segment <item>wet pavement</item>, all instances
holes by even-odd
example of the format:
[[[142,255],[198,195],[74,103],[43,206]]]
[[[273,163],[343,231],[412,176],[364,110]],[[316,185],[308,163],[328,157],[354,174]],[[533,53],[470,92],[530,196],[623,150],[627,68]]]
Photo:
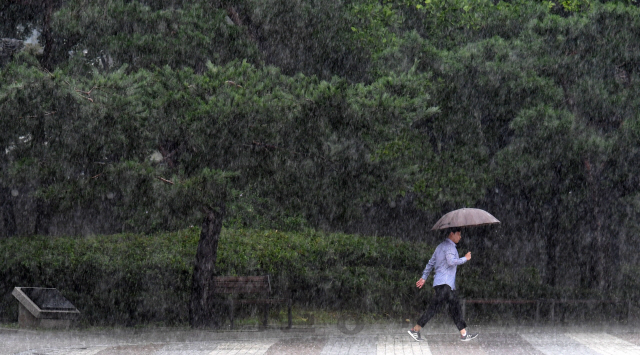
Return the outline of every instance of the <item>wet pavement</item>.
[[[428,326],[422,333],[426,341],[414,342],[406,332],[407,327],[394,324],[365,326],[361,332],[353,335],[345,335],[334,326],[297,329],[287,331],[278,329],[225,331],[199,331],[182,328],[143,329],[69,330],[65,331],[0,328],[0,355],[10,354],[31,355],[119,355],[123,354],[140,355],[274,355],[278,354],[313,355],[349,355],[462,354],[523,355],[527,354],[548,355],[640,355],[640,332],[633,326],[598,326],[582,327],[560,326],[477,326],[469,329],[473,332],[480,332],[479,337],[469,342],[461,342],[455,328],[451,326]]]

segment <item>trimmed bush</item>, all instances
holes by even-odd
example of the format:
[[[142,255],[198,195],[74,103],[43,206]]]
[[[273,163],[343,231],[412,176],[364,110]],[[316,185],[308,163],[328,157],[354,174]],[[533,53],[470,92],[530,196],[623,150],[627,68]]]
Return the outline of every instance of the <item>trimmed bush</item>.
[[[188,319],[188,303],[193,261],[199,237],[199,228],[190,228],[182,231],[152,235],[123,234],[106,236],[78,237],[47,237],[11,238],[0,241],[2,256],[0,263],[0,309],[5,320],[17,320],[17,307],[11,293],[14,286],[56,287],[81,310],[84,324],[101,325],[131,325],[154,322],[170,325],[185,324]],[[294,233],[268,231],[224,229],[221,236],[217,263],[219,275],[272,275],[272,287],[278,296],[292,295],[295,305],[332,310],[345,309],[384,313],[399,313],[421,301],[414,284],[434,248],[423,243],[402,242],[389,237],[368,237],[340,234],[328,234],[310,230]]]
[[[19,237],[0,240],[0,319],[14,322],[17,318],[17,303],[10,293],[15,286],[56,287],[82,312],[82,323],[86,325],[134,325],[138,324],[187,325],[192,269],[200,232],[200,228],[189,228],[181,231],[151,235],[131,234],[84,237]],[[217,269],[219,275],[271,275],[275,297],[293,297],[295,307],[312,310],[366,312],[382,316],[417,315],[429,300],[431,286],[418,290],[414,285],[435,248],[427,243],[402,241],[389,237],[369,237],[307,230],[299,232],[283,232],[271,230],[223,229],[218,251]],[[510,268],[498,262],[489,267],[479,264],[458,268],[457,286],[461,297],[526,299],[549,298],[601,298],[600,294],[586,294],[579,289],[556,289],[543,285],[538,270],[534,268]],[[621,292],[628,297],[638,278],[626,277],[630,282]],[[633,274],[633,270],[624,270],[626,276]],[[484,316],[495,317],[491,310]],[[427,287],[433,282],[430,276]]]

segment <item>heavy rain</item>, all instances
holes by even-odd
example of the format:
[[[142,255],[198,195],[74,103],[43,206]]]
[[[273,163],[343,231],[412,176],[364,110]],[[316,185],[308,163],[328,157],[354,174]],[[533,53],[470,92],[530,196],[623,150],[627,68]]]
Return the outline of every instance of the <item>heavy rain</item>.
[[[109,0],[1,0],[0,5],[0,354],[459,354],[640,354],[640,265],[640,5],[637,0],[500,1],[496,0]]]

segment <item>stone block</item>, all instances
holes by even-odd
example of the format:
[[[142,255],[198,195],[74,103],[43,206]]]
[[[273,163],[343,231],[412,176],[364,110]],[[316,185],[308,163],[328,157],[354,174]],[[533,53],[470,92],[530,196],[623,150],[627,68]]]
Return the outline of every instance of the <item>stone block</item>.
[[[61,328],[65,329],[71,326],[72,322],[78,318],[80,314],[76,307],[63,296],[57,289],[53,288],[23,287],[15,287],[12,294],[19,301],[19,308],[18,323],[21,328]]]

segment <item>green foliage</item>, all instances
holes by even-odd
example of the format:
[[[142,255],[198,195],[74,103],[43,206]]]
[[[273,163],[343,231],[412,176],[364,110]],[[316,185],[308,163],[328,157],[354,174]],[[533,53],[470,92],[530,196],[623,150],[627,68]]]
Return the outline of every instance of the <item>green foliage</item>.
[[[319,0],[313,2],[297,0],[293,1],[275,0],[248,0],[236,3],[233,7],[242,18],[242,26],[246,28],[261,50],[262,60],[265,64],[278,67],[285,74],[291,76],[302,73],[308,76],[315,76],[328,81],[335,75],[355,81],[370,80],[369,66],[376,49],[370,46],[366,38],[368,32],[372,31],[380,33],[386,30],[375,24],[369,25],[369,20],[357,15],[364,14],[357,11],[358,4],[351,1]]]
[[[9,238],[1,242],[3,252],[0,270],[2,294],[8,295],[1,303],[6,312],[14,312],[9,291],[15,286],[24,285],[57,288],[81,310],[84,324],[133,324],[149,322],[162,322],[166,324],[182,324],[187,321],[188,311],[186,307],[189,294],[193,259],[199,237],[199,228],[192,228],[178,232],[152,235],[123,234],[82,238],[56,237]],[[286,233],[275,231],[237,230],[224,229],[221,236],[217,265],[218,275],[272,275],[274,292],[281,296],[292,290],[296,305],[328,309],[344,309],[348,307],[375,312],[400,312],[404,305],[414,301],[413,284],[432,248],[424,244],[402,242],[389,238],[373,238],[339,234],[326,234],[309,230],[298,233]],[[338,293],[345,304],[336,304]],[[325,265],[321,270],[316,265]]]
[[[187,308],[194,257],[199,237],[199,227],[175,232],[147,235],[123,234],[80,238],[56,237],[9,238],[1,241],[0,288],[5,297],[0,305],[10,317],[17,317],[10,291],[15,286],[56,287],[80,309],[84,325],[132,325],[152,322],[173,325],[185,324],[188,316]],[[419,307],[430,288],[418,292],[414,285],[434,248],[421,242],[404,242],[388,237],[366,237],[342,234],[328,234],[308,229],[302,232],[292,233],[270,230],[223,229],[220,241],[217,264],[218,275],[272,275],[272,288],[277,296],[292,295],[295,306],[330,311],[346,310],[384,314],[401,314]],[[495,265],[491,272],[474,268],[461,268],[458,286],[464,297],[514,297],[531,298],[548,296],[535,269],[518,269],[506,272],[506,265]]]
[[[205,1],[183,2],[177,6],[156,4],[151,6],[135,1],[131,2],[127,1],[72,1],[67,3],[55,14],[53,25],[59,35],[72,40],[73,55],[82,57],[92,65],[105,69],[117,68],[126,63],[135,68],[161,67],[168,65],[174,68],[188,67],[204,70],[205,62],[224,63],[239,57],[256,61],[259,55],[255,44],[250,41],[241,28],[226,23],[224,10],[216,7],[214,2]]]
[[[26,52],[15,56],[0,72],[0,150],[0,199],[15,188],[36,202],[37,222],[81,210],[112,217],[108,232],[173,230],[198,223],[198,206],[226,199],[229,226],[300,230],[315,227],[338,230],[361,219],[362,205],[411,196],[418,206],[434,214],[465,206],[487,207],[504,221],[505,230],[521,232],[522,240],[535,240],[537,257],[544,282],[612,291],[620,280],[603,277],[618,269],[623,242],[640,249],[635,236],[640,209],[637,172],[640,131],[638,122],[640,50],[640,11],[633,2],[416,0],[398,1],[246,1],[234,2],[173,2],[71,1],[55,4],[51,50],[57,61],[45,63],[48,71]],[[45,21],[33,6],[21,13],[14,3],[0,7],[13,17],[1,26],[17,36],[16,22]],[[556,250],[575,250],[577,258],[559,258]],[[0,207],[2,220],[10,220],[8,202]],[[508,235],[496,235],[500,245],[512,245]],[[513,243],[514,251],[530,250],[524,242]],[[635,263],[632,252],[620,263]]]
[[[24,136],[42,137],[9,153],[4,186],[33,184],[35,196],[48,203],[52,214],[81,208],[114,214],[114,223],[123,223],[121,230],[154,231],[192,225],[196,215],[189,216],[186,206],[197,209],[217,198],[224,202],[229,196],[239,214],[231,217],[237,223],[250,225],[258,220],[297,225],[305,222],[286,222],[288,218],[301,218],[314,224],[343,223],[358,216],[362,202],[390,198],[414,190],[413,186],[421,177],[412,172],[391,173],[385,166],[411,164],[406,156],[398,162],[394,157],[371,158],[380,146],[402,139],[429,151],[411,124],[428,119],[438,110],[429,107],[429,96],[422,94],[429,76],[411,74],[385,77],[369,85],[355,85],[338,78],[328,82],[305,76],[287,77],[274,68],[259,69],[245,62],[233,62],[224,66],[209,65],[201,76],[188,69],[176,70],[166,67],[152,71],[142,70],[128,74],[127,66],[107,75],[94,72],[84,77],[69,76],[60,71],[45,73],[36,68],[15,64],[4,71],[7,87],[0,103],[4,111],[4,145],[9,146]],[[211,172],[231,178],[225,188],[214,188],[218,180],[200,181],[202,172]],[[36,106],[22,105],[31,99],[27,96],[59,98]],[[33,121],[20,122],[21,117],[29,115]],[[26,91],[23,82],[34,83]]]
[[[350,4],[349,10],[357,20],[351,28],[354,33],[357,40],[365,45],[370,52],[374,60],[386,49],[397,45],[397,37],[394,30],[402,21],[401,15],[398,10],[398,5],[393,1],[361,1]]]
[[[83,323],[109,325],[118,324],[129,325],[146,321],[160,321],[172,324],[184,322],[187,313],[188,285],[199,231],[194,229],[156,237],[127,234],[115,235],[107,237],[67,238],[33,237],[27,240],[23,238],[12,238],[3,240],[2,279],[3,308],[6,313],[16,316],[15,309],[10,293],[14,286],[25,286],[56,287],[82,311]]]
[[[234,275],[267,273],[275,276],[276,290],[292,290],[298,302],[328,309],[344,307],[381,312],[399,311],[399,308],[392,309],[388,307],[399,307],[411,301],[411,285],[416,273],[421,267],[425,255],[431,252],[427,245],[400,242],[389,238],[360,237],[341,234],[326,234],[310,231],[296,234],[267,231],[260,232],[241,230],[234,233],[234,239],[226,241],[234,248],[226,249],[221,245],[217,263],[221,273]],[[322,269],[316,266],[323,265]]]
[[[481,188],[481,204],[503,218],[507,235],[492,235],[503,245],[511,245],[512,233],[517,233],[520,238],[539,241],[546,266],[544,281],[549,284],[576,285],[614,292],[620,277],[609,277],[617,267],[611,256],[621,254],[621,241],[626,240],[636,245],[628,221],[636,216],[634,179],[629,166],[636,163],[634,124],[635,119],[637,68],[640,52],[633,39],[638,33],[638,8],[617,3],[591,3],[578,11],[567,2],[563,11],[532,2],[485,4],[485,9],[473,12],[480,19],[478,27],[462,16],[465,10],[452,5],[445,14],[455,19],[448,23],[440,18],[407,11],[407,25],[413,26],[414,31],[406,33],[397,51],[389,51],[383,64],[397,71],[431,73],[432,83],[428,90],[440,111],[426,127],[438,127],[435,132],[456,132],[440,142],[452,142],[467,179],[445,178],[451,186],[466,186],[464,191]],[[556,254],[556,250],[573,250],[579,255],[570,262]],[[565,271],[576,263],[580,266],[571,277]],[[513,252],[533,247],[523,242]],[[445,193],[447,200],[456,194]],[[426,181],[438,180],[430,175]],[[472,157],[465,165],[464,157]]]

